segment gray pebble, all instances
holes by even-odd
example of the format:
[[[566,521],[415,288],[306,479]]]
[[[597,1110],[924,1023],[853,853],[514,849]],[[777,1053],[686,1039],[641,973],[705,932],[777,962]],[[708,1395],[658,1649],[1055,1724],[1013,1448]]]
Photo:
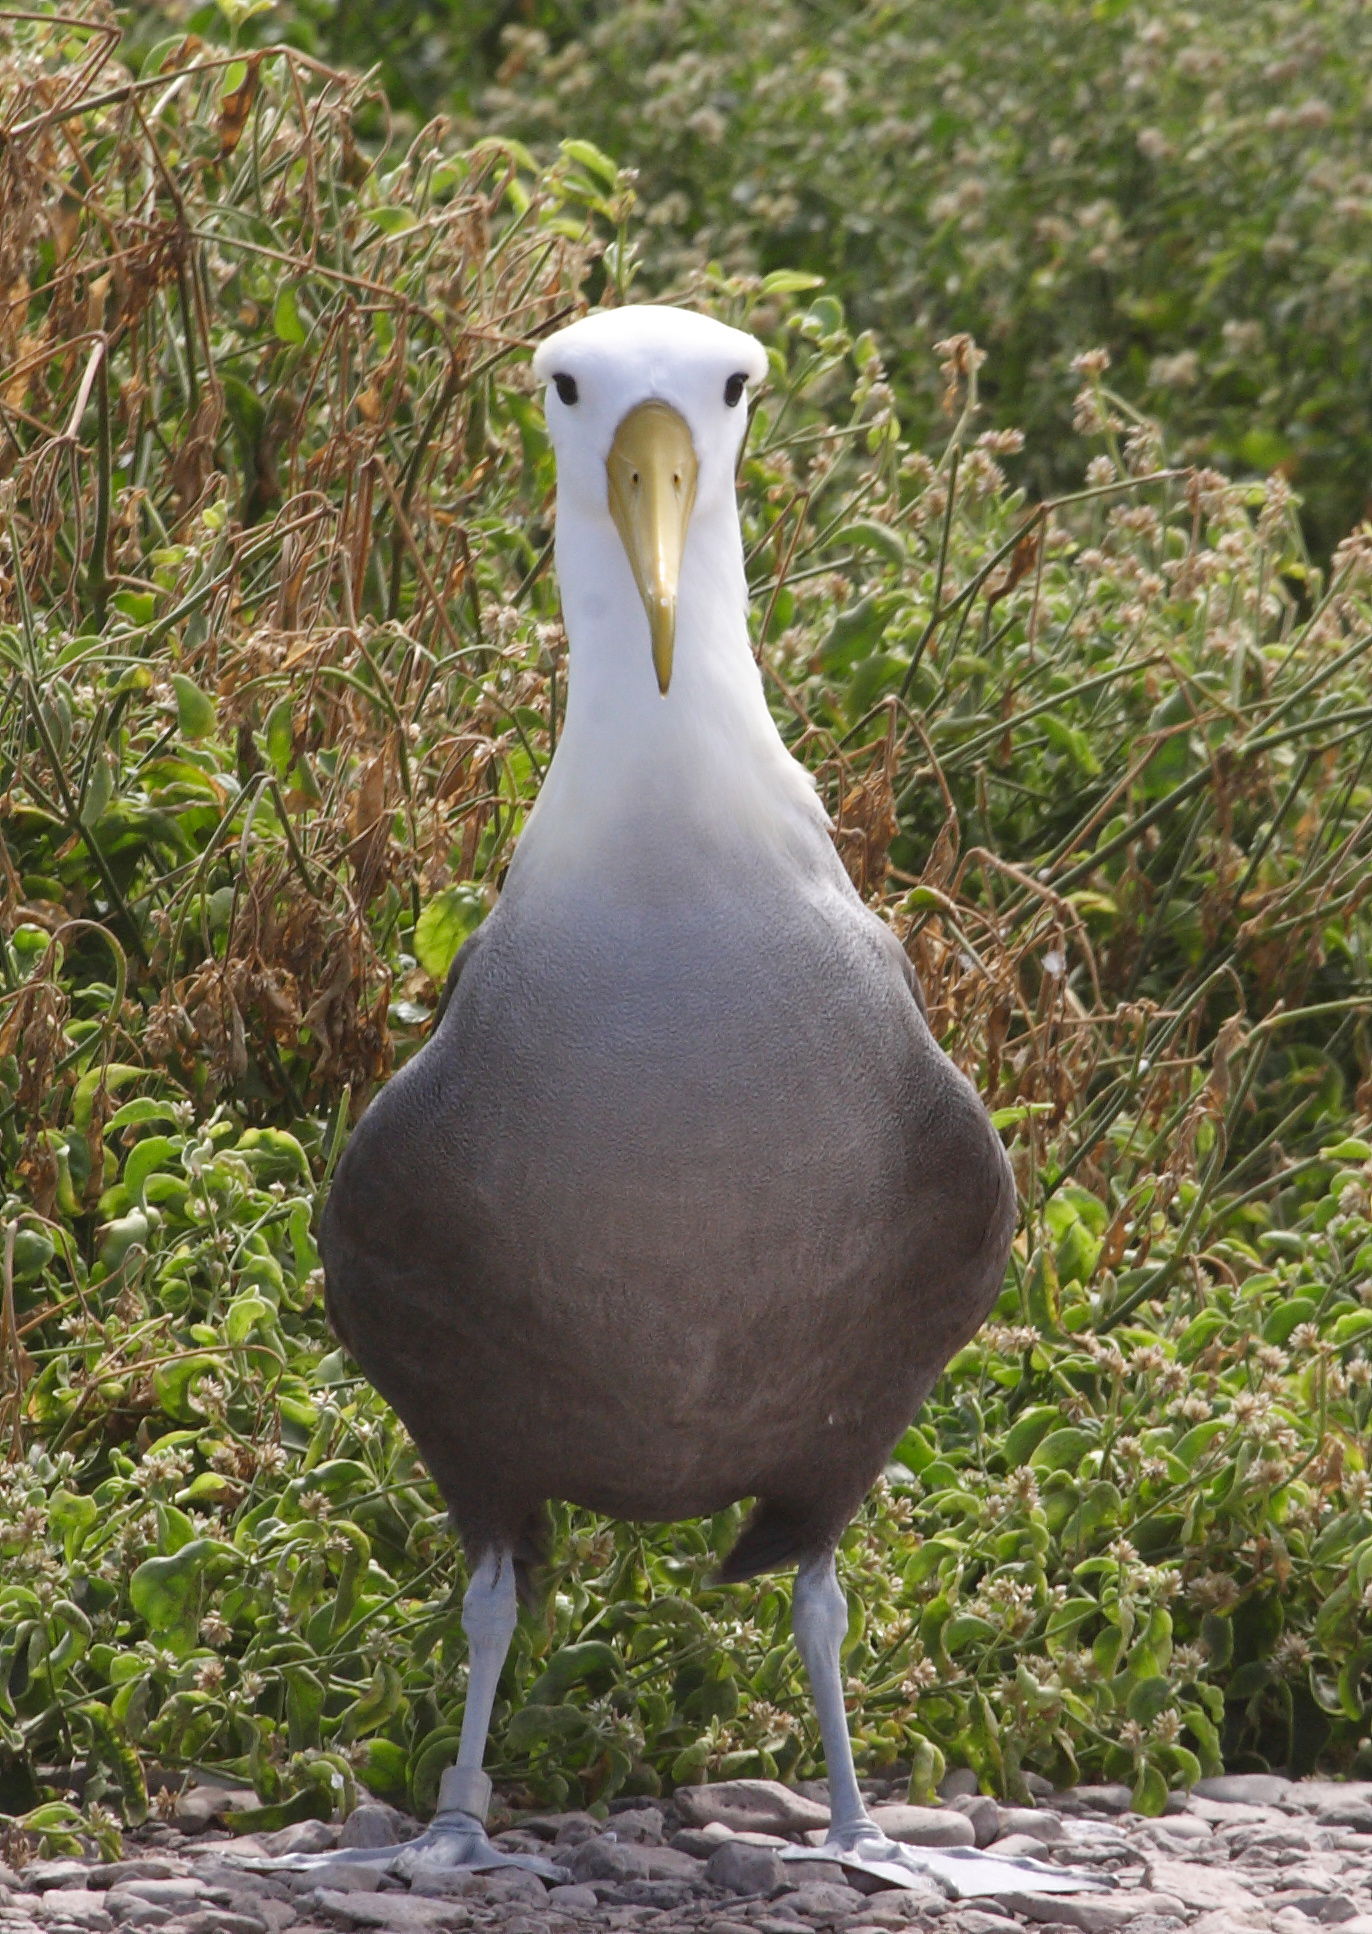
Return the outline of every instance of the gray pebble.
[[[649,1850],[629,1843],[621,1842],[597,1835],[573,1846],[563,1861],[575,1882],[618,1881],[649,1878]]]
[[[529,1870],[520,1868],[507,1868],[480,1874],[477,1878],[480,1886],[472,1891],[487,1901],[498,1903],[511,1903],[518,1902],[542,1906],[546,1903],[547,1890],[542,1880]]]
[[[871,1808],[873,1821],[890,1838],[901,1843],[934,1848],[975,1845],[976,1834],[973,1821],[962,1811],[949,1807],[933,1808],[891,1804]]]
[[[1206,1778],[1197,1782],[1193,1790],[1195,1796],[1213,1801],[1269,1806],[1280,1805],[1288,1799],[1293,1789],[1293,1782],[1278,1775],[1266,1774],[1234,1774]]]
[[[736,1894],[758,1894],[769,1896],[782,1888],[786,1878],[780,1857],[770,1849],[731,1842],[718,1847],[705,1863],[705,1877],[709,1883]]]
[[[963,1813],[973,1823],[974,1843],[979,1848],[987,1846],[1001,1834],[1001,1809],[995,1799],[977,1792],[964,1795],[954,1795],[946,1801],[950,1809]]]
[[[670,1844],[673,1849],[687,1853],[696,1858],[707,1859],[717,1846],[727,1843],[731,1837],[729,1830],[718,1823],[712,1823],[703,1828],[685,1828],[673,1835]]]
[[[395,1844],[414,1836],[417,1823],[395,1808],[377,1801],[368,1801],[356,1807],[344,1823],[335,1843],[342,1849],[359,1848],[363,1849],[376,1848]]]
[[[181,1924],[186,1934],[266,1934],[266,1924],[259,1917],[217,1907],[198,1910],[182,1917]]]
[[[1016,1834],[1025,1835],[1046,1845],[1057,1844],[1065,1838],[1066,1831],[1060,1816],[1049,1808],[1012,1808],[1000,1809],[1000,1826],[1002,1835]]]
[[[49,1888],[42,1893],[38,1910],[40,1916],[47,1924],[61,1921],[83,1929],[99,1930],[100,1934],[114,1926],[114,1919],[105,1907],[106,1896],[89,1891],[83,1886]]]
[[[1084,1784],[1053,1795],[1053,1804],[1061,1814],[1084,1813],[1109,1816],[1117,1816],[1128,1812],[1132,1805],[1132,1790],[1122,1784]]]
[[[56,1890],[85,1889],[91,1863],[72,1858],[36,1860],[25,1866],[22,1885],[26,1891],[41,1894]]]
[[[595,1911],[599,1903],[594,1892],[589,1886],[577,1884],[564,1884],[555,1886],[548,1891],[547,1900],[550,1907],[579,1915]]]
[[[663,1814],[658,1808],[648,1805],[613,1814],[608,1830],[617,1840],[657,1847],[663,1844]]]
[[[778,1913],[792,1912],[812,1921],[832,1921],[846,1916],[865,1906],[865,1899],[853,1888],[824,1881],[807,1881],[793,1891],[780,1897],[772,1904]]]
[[[319,1820],[303,1820],[261,1837],[261,1849],[271,1857],[318,1853],[332,1849],[338,1842],[341,1830],[338,1826]]]

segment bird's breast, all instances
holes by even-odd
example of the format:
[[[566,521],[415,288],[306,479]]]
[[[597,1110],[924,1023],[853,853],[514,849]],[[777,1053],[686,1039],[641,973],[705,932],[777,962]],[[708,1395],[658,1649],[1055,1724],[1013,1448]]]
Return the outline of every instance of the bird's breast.
[[[384,1230],[387,1267],[352,1275],[385,1285],[392,1325],[407,1323],[432,1357],[454,1365],[461,1401],[479,1407],[486,1387],[517,1412],[529,1457],[544,1443],[563,1494],[628,1515],[688,1515],[759,1487],[801,1438],[821,1456],[825,1434],[854,1426],[875,1381],[898,1409],[915,1385],[921,1251],[970,1252],[984,1235],[989,1124],[969,1086],[934,1045],[884,935],[861,909],[801,905],[687,909],[652,926],[633,918],[491,927],[465,966],[439,1033],[374,1103],[353,1139],[335,1190],[330,1278],[347,1297],[344,1231]],[[378,1312],[355,1309],[359,1335]],[[586,1468],[574,1487],[573,1446]]]

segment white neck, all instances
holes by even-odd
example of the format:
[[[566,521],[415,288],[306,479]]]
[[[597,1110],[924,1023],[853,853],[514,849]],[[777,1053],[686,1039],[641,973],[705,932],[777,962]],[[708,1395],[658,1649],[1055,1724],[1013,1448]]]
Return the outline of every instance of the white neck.
[[[739,875],[756,877],[803,855],[806,868],[842,873],[810,775],[788,754],[769,713],[747,634],[747,591],[736,509],[732,501],[698,509],[687,537],[680,575],[674,670],[667,696],[656,689],[646,618],[621,541],[610,520],[559,510],[557,561],[571,656],[566,714],[557,750],[511,866],[505,896],[593,876],[611,893],[622,887],[639,897],[679,892],[686,881],[736,891]]]

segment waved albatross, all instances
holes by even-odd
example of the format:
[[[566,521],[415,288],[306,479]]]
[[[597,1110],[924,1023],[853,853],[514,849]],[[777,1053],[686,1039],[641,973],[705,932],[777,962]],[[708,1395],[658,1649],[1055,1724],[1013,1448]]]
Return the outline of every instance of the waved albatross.
[[[833,1826],[823,1856],[861,1863],[897,1881],[938,1871],[960,1893],[1081,1884],[1058,1869],[894,1846],[867,1816],[854,1772],[839,1670],[848,1609],[833,1566],[836,1542],[938,1374],[987,1317],[1002,1282],[1016,1214],[1011,1169],[978,1095],[930,1035],[914,970],[894,936],[862,903],[836,854],[814,785],[777,734],[751,648],[735,481],[748,389],[767,369],[759,342],[714,320],[668,307],[632,306],[578,320],[537,350],[558,473],[556,559],[571,657],[565,727],[496,907],[456,959],[434,1035],[373,1102],[347,1146],[323,1219],[328,1308],[338,1333],[410,1430],[449,1507],[472,1568],[462,1610],[471,1666],[458,1761],[443,1777],[437,1817],[419,1841],[351,1856],[395,1867],[524,1865],[556,1877],[550,1862],[496,1851],[483,1828],[491,1787],[481,1767],[496,1687],[516,1620],[516,1574],[539,1552],[546,1500],[559,1499],[633,1521],[711,1515],[747,1497],[756,1507],[719,1573],[730,1582],[794,1563],[794,1634],[813,1689],[830,1782]]]

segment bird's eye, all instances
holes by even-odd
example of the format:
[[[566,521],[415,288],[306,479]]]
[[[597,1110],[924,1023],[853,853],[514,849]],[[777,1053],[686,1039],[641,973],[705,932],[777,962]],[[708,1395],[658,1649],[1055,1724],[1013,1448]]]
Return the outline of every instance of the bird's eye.
[[[571,406],[577,403],[579,394],[577,381],[567,373],[554,373],[552,380],[560,400],[564,405]]]
[[[724,389],[724,401],[728,407],[733,408],[739,403],[743,395],[746,382],[746,375],[742,373],[734,373],[727,379]]]

